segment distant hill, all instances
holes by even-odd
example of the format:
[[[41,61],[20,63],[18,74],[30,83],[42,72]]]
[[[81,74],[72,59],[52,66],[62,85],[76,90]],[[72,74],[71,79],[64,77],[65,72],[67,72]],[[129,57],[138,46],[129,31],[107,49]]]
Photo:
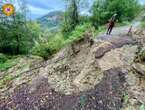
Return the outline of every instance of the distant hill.
[[[39,23],[40,23],[43,28],[50,28],[48,29],[56,28],[60,25],[63,20],[63,14],[65,14],[61,11],[54,11],[52,12],[51,12],[42,17],[37,19]]]

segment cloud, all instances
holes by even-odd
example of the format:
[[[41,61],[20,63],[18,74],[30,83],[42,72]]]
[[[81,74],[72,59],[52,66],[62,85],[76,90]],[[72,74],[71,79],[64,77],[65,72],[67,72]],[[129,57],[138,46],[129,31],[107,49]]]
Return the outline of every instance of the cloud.
[[[39,2],[36,2],[36,0],[32,0],[30,3],[30,0],[29,1],[29,2],[26,0],[27,6],[30,12],[27,14],[28,18],[35,19],[44,15],[47,14],[47,13],[55,10],[54,8],[51,8],[48,6],[47,5],[46,3],[42,3],[41,1],[41,4],[39,0]],[[18,2],[20,1],[16,0],[13,2],[13,3],[16,8],[16,10],[19,10],[19,3]],[[46,6],[44,6],[45,4]],[[45,7],[47,6],[47,8]]]
[[[39,0],[35,1],[37,0],[26,0],[27,4],[28,4],[34,7],[46,9],[51,9],[52,8],[49,4],[48,6],[49,2],[48,1],[50,0],[41,0],[41,1]]]
[[[46,9],[35,7],[31,5],[27,5],[30,11],[31,17],[33,19],[35,19],[48,13],[49,12],[54,11],[54,9]]]
[[[62,0],[40,0],[42,1],[38,0],[37,1],[35,0],[26,0],[26,2],[31,14],[31,18],[34,19],[42,16],[52,11],[59,10],[63,10],[64,6],[64,1]]]
[[[26,0],[27,3],[32,6],[39,8],[48,9],[53,9],[51,8],[55,9],[53,8],[60,8],[58,9],[63,8],[64,3],[63,0],[36,0],[38,1],[34,0]]]
[[[49,12],[51,10],[49,9],[50,10],[46,9],[35,7],[31,5],[27,5],[29,9],[31,12],[31,13],[41,15],[43,15]]]

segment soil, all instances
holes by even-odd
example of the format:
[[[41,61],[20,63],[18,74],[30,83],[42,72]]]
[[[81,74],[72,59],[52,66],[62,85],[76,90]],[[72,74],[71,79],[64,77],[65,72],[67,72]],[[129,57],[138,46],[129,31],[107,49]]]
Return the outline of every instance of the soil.
[[[0,110],[9,110],[13,109],[20,110],[119,110],[122,106],[122,99],[124,88],[125,81],[125,77],[124,77],[126,73],[123,73],[121,69],[119,68],[115,68],[104,72],[104,76],[101,82],[94,87],[95,88],[85,92],[83,92],[79,94],[65,95],[57,92],[49,86],[47,79],[44,78],[39,85],[36,90],[31,93],[30,94],[30,90],[29,85],[25,84],[22,85],[14,90],[14,92],[11,97],[6,100],[4,100],[4,99],[0,101]]]

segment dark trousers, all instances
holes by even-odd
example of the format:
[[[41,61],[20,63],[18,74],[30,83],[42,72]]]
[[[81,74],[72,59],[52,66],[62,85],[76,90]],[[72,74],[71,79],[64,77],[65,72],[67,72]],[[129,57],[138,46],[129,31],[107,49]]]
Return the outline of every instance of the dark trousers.
[[[106,34],[109,35],[110,35],[114,26],[112,25],[113,26],[109,26]]]

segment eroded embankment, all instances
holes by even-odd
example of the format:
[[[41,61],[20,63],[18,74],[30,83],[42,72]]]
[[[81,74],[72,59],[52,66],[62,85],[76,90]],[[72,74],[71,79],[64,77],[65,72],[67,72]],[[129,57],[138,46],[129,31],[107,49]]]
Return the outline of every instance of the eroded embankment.
[[[45,67],[41,67],[38,71],[31,74],[23,75],[16,79],[11,82],[12,86],[1,94],[0,105],[0,109],[5,109],[12,110],[10,109],[33,110],[82,110],[117,110],[122,107],[122,99],[126,86],[125,77],[129,70],[130,66],[133,62],[137,49],[137,47],[132,39],[128,37],[120,38],[114,38],[110,40],[92,40],[88,36],[78,41],[64,49],[54,56],[54,58],[50,59]]]

